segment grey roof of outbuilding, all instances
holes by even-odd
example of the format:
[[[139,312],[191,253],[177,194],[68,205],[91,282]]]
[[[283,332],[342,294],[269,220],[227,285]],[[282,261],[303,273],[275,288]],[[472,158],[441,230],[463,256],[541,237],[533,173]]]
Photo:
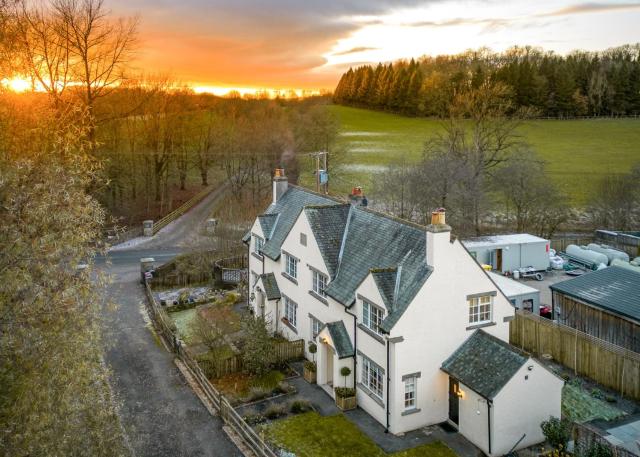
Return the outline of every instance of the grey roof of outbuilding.
[[[331,337],[334,347],[339,358],[340,359],[354,356],[355,352],[351,340],[342,320],[325,324]]]
[[[481,330],[477,330],[443,363],[441,369],[452,377],[456,379],[483,397],[489,399],[493,399],[515,374],[529,359],[529,355],[508,343],[493,336]]]
[[[288,189],[280,198],[277,203],[270,205],[264,214],[279,215],[278,216],[272,231],[272,236],[264,245],[262,249],[262,253],[271,259],[276,260],[280,257],[282,244],[298,217],[303,208],[310,205],[319,205],[336,204],[336,200],[314,193],[305,190],[295,186],[289,185]]]
[[[640,274],[624,268],[613,266],[604,269],[588,273],[578,277],[551,285],[551,289],[607,311],[640,322]]]
[[[275,275],[272,273],[268,273],[266,274],[261,274],[260,277],[264,286],[266,295],[268,300],[281,299],[281,294]]]

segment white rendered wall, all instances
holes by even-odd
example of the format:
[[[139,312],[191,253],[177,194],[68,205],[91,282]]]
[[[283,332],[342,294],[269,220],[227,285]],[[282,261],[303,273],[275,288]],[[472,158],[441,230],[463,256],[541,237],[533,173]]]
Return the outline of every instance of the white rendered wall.
[[[550,372],[533,359],[529,359],[525,365],[518,371],[510,381],[496,396],[494,400],[494,413],[492,455],[502,455],[509,451],[522,436],[526,432],[526,437],[521,441],[516,449],[521,449],[542,442],[544,438],[540,427],[541,421],[548,420],[550,416],[561,417],[561,400],[564,381]],[[530,371],[529,366],[534,367]]]
[[[459,399],[459,432],[486,454],[488,454],[488,418],[487,409],[488,405],[486,400],[461,382],[458,386],[464,395]],[[492,431],[492,438],[496,433]],[[493,409],[491,413],[493,416]]]

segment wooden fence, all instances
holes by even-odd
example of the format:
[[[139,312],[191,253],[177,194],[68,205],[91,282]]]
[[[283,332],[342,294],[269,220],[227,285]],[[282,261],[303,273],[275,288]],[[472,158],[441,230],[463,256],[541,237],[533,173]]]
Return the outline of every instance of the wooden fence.
[[[584,245],[594,242],[594,236],[585,236],[583,237],[566,238],[562,238],[554,239],[550,240],[550,247],[555,250],[559,252],[564,252],[569,244]]]
[[[225,424],[229,426],[242,440],[245,445],[259,457],[277,457],[277,455],[265,442],[244,420],[235,410],[224,396],[210,382],[194,357],[189,350],[175,335],[170,319],[155,299],[148,283],[146,285],[147,305],[155,327],[167,345],[185,365],[207,399],[218,411]]]
[[[587,449],[595,443],[599,443],[605,446],[611,450],[612,456],[617,457],[637,457],[637,455],[622,447],[611,443],[605,439],[597,427],[595,427],[589,424],[582,424],[574,423],[572,433],[575,445],[578,448]]]
[[[537,356],[549,354],[554,360],[571,369],[577,374],[588,377],[603,385],[618,391],[623,396],[640,400],[640,354],[597,338],[572,328],[532,314],[517,311],[515,319],[510,323],[510,343]]]
[[[211,187],[207,187],[195,195],[173,211],[154,223],[153,228],[153,235],[170,223],[182,215],[206,197],[214,189]]]
[[[216,361],[206,358],[199,358],[198,362],[205,373],[218,376],[224,376],[230,374],[239,372],[243,370],[243,362],[241,354],[236,354],[224,359]],[[292,341],[280,341],[275,344],[273,349],[274,353],[274,360],[276,364],[283,364],[289,361],[302,359],[304,356],[304,339]]]

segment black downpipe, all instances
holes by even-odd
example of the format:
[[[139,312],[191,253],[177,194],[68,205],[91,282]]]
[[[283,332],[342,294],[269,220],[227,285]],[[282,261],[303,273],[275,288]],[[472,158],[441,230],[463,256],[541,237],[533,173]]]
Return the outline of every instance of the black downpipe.
[[[356,389],[357,364],[357,318],[356,314],[351,313],[345,306],[345,312],[353,317],[354,339],[354,354],[353,358],[354,362],[353,379],[353,388]]]
[[[388,338],[386,340],[386,368],[387,372],[386,373],[387,377],[386,394],[386,400],[385,404],[386,410],[386,424],[385,433],[389,433],[389,418],[390,414],[389,409],[389,404],[390,382],[389,368],[390,362],[390,344]]]
[[[491,413],[490,413],[492,401],[488,399],[487,400],[487,409],[488,413],[487,417],[488,421],[488,452],[490,455],[492,451],[492,447],[491,434],[492,436],[491,429]]]

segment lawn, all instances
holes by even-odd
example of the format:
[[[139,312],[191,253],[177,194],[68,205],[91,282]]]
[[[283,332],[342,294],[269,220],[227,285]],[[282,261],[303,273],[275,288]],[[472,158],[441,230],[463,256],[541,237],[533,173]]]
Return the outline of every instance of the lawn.
[[[170,317],[174,322],[179,336],[183,341],[189,345],[197,343],[193,340],[193,336],[191,333],[191,328],[195,321],[197,314],[196,308],[168,313]]]
[[[615,405],[595,397],[588,391],[581,387],[568,383],[563,387],[562,402],[562,416],[576,422],[583,423],[594,419],[613,420],[625,414],[622,410],[618,409]]]
[[[384,457],[390,455],[396,457],[416,457],[420,456],[439,457],[456,457],[455,453],[440,441],[420,446],[409,450],[391,454],[387,454],[365,435],[351,422],[342,414],[324,417],[314,412],[310,412],[272,423],[264,427],[265,436],[277,445],[293,453],[299,457]]]
[[[627,172],[634,163],[640,163],[640,119],[590,119],[586,120],[536,120],[528,122],[520,128],[520,135],[548,162],[548,170],[557,183],[570,193],[573,203],[579,206],[585,203],[590,189],[589,185],[605,174]],[[356,184],[371,188],[371,175],[393,160],[404,156],[407,161],[414,162],[419,160],[426,139],[442,130],[442,122],[434,119],[413,118],[369,110],[332,105],[328,108],[340,118],[342,131],[339,142],[348,152],[345,174],[332,182],[334,191],[345,192]]]

